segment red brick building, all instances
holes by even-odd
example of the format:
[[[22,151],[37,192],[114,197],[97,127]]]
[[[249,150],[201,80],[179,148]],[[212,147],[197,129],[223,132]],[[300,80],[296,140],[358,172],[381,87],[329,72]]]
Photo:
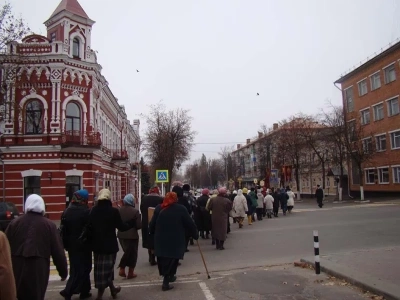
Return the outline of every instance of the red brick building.
[[[356,122],[365,128],[361,131],[367,135],[362,137],[364,146],[372,147],[373,154],[371,160],[365,163],[363,167],[364,190],[368,194],[381,192],[399,194],[400,190],[400,122],[399,105],[400,83],[400,42],[392,46],[334,82],[341,85],[342,89],[345,118],[348,123]],[[355,166],[350,162],[349,171],[349,178],[350,190],[358,192],[360,185],[360,180]]]
[[[104,187],[110,187],[114,200],[121,200],[128,191],[139,195],[139,181],[137,175],[137,168],[139,160],[139,120],[134,120],[131,124],[127,117],[124,107],[112,93],[98,63],[95,51],[91,49],[91,39],[92,27],[95,22],[91,20],[76,0],[63,0],[45,23],[48,36],[32,35],[23,38],[21,43],[14,42],[8,45],[8,52],[0,57],[5,70],[1,74],[3,93],[1,111],[2,133],[0,146],[3,170],[0,175],[3,195],[2,199],[16,203],[21,209],[27,196],[32,193],[41,194],[46,203],[50,218],[57,219],[65,208],[74,191],[84,187],[89,191],[92,201],[97,191]]]

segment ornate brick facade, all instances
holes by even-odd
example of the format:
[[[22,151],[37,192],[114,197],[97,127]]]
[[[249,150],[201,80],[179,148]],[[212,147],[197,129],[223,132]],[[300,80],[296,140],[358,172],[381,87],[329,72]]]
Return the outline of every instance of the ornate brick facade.
[[[24,38],[21,43],[13,42],[8,47],[8,52],[0,57],[5,68],[1,75],[3,92],[1,111],[2,132],[1,141],[2,169],[0,179],[3,184],[3,199],[14,203],[21,208],[28,193],[40,193],[45,199],[50,218],[57,220],[75,190],[83,187],[89,190],[92,201],[97,191],[106,186],[112,190],[114,200],[120,200],[129,192],[139,195],[139,181],[137,175],[140,142],[139,133],[140,120],[134,120],[132,125],[128,119],[124,107],[112,93],[97,61],[96,53],[91,48],[91,32],[94,22],[90,19],[76,0],[63,0],[45,24],[47,28],[47,36],[31,35]]]

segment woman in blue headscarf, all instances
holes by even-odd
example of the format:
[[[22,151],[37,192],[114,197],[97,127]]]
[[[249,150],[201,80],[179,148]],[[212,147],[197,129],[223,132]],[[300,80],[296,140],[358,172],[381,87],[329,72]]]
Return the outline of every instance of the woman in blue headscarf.
[[[92,268],[92,253],[90,245],[80,243],[78,240],[82,232],[84,227],[88,223],[90,210],[88,206],[89,192],[82,188],[74,193],[70,204],[61,217],[61,223],[60,228],[62,231],[62,235],[64,247],[68,252],[70,267],[70,276],[65,288],[60,293],[66,300],[70,300],[74,294],[80,294],[80,299],[86,299],[91,297],[91,286],[90,275]]]
[[[131,194],[127,194],[122,201],[124,205],[120,208],[120,212],[121,218],[124,223],[130,221],[136,225],[131,229],[123,232],[119,231],[117,235],[122,248],[124,252],[119,265],[119,276],[129,279],[137,277],[137,275],[133,272],[136,266],[138,255],[138,251],[139,239],[138,230],[141,229],[142,224],[141,221],[141,216],[138,209],[135,208],[135,197]],[[127,276],[126,274],[126,270],[127,266],[129,268]]]

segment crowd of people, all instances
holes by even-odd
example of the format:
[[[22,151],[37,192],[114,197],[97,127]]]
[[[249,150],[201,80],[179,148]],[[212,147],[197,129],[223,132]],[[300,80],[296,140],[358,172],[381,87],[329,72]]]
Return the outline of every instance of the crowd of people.
[[[45,203],[41,196],[33,194],[26,199],[25,214],[10,223],[5,234],[0,233],[0,246],[1,254],[0,267],[2,271],[0,275],[0,300],[44,300],[48,283],[51,257],[62,281],[68,280],[65,287],[59,294],[65,299],[69,300],[75,295],[79,295],[79,299],[87,299],[91,297],[91,275],[93,265],[93,276],[97,295],[96,300],[101,300],[108,287],[114,300],[122,288],[114,284],[114,269],[120,245],[124,253],[118,265],[120,278],[132,279],[137,277],[135,270],[138,257],[139,237],[139,229],[142,234],[142,247],[148,250],[149,265],[158,266],[159,275],[163,276],[162,291],[168,291],[174,287],[169,284],[175,281],[178,266],[191,245],[200,238],[211,239],[211,243],[219,250],[225,250],[225,242],[230,231],[230,217],[242,229],[246,218],[249,225],[266,218],[278,217],[278,212],[281,208],[284,216],[293,209],[295,194],[289,189],[264,189],[260,187],[246,188],[231,192],[224,187],[211,191],[203,189],[200,196],[196,199],[188,184],[175,186],[163,197],[157,187],[151,188],[148,194],[143,197],[139,210],[135,206],[136,200],[132,194],[125,195],[122,207],[114,207],[110,190],[106,189],[99,190],[94,207],[88,206],[89,192],[83,189],[75,192],[69,205],[62,214],[59,228],[45,216]],[[68,252],[70,268],[68,277],[68,266],[64,249]]]

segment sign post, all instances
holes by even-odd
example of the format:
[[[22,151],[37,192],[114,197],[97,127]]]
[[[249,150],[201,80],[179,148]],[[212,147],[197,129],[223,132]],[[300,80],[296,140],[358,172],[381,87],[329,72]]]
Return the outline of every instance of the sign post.
[[[162,195],[165,196],[164,183],[168,183],[169,181],[169,174],[168,170],[156,170],[156,182],[162,184],[161,188],[162,192]]]

